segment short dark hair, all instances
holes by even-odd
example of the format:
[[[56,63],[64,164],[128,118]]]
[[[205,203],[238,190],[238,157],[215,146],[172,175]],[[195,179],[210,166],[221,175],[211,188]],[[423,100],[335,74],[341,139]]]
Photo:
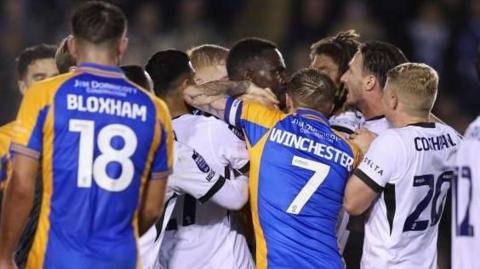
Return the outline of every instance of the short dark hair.
[[[32,63],[37,60],[50,58],[54,59],[56,50],[57,49],[55,45],[40,44],[35,46],[29,47],[23,50],[16,60],[16,65],[17,75],[19,79],[23,79],[27,73],[28,67]]]
[[[76,62],[75,58],[71,55],[68,49],[68,41],[70,37],[71,36],[67,36],[61,41],[56,51],[55,55],[55,59],[57,67],[58,70],[60,74],[63,74],[69,72],[71,67],[75,66]]]
[[[150,86],[147,76],[144,69],[140,66],[136,65],[126,65],[120,67],[124,73],[127,78],[127,79],[140,86],[149,91],[153,91]]]
[[[355,30],[349,30],[347,31],[340,32],[335,35],[327,37],[320,40],[313,44],[312,44],[311,48],[310,57],[312,61],[316,54],[317,55],[325,54],[333,60],[338,67],[338,72],[339,76],[340,76],[347,71],[349,62],[353,57],[357,51],[361,43],[358,41],[359,35]]]
[[[376,76],[379,81],[381,87],[383,88],[385,85],[387,74],[389,70],[400,64],[408,62],[408,60],[402,51],[397,47],[389,43],[377,41],[370,41],[366,42],[360,46],[360,51],[363,57],[363,70],[371,73]]]
[[[332,112],[335,100],[336,86],[329,76],[314,68],[304,68],[294,73],[291,78],[287,86],[287,92],[292,99],[296,107],[303,107],[313,109],[322,113],[326,116],[329,117]]]
[[[105,43],[115,42],[120,39],[126,30],[127,26],[127,20],[125,15],[120,8],[108,3],[96,1],[91,1],[81,5],[74,13],[71,22],[71,29],[74,37],[97,45]]]
[[[165,96],[169,91],[174,89],[179,86],[180,79],[191,77],[194,74],[187,54],[179,50],[170,49],[157,52],[149,59],[145,67],[146,70],[152,78],[154,86],[154,90],[157,96]]]
[[[246,64],[259,57],[263,57],[265,51],[269,50],[273,50],[277,49],[277,45],[270,41],[264,39],[256,38],[246,38],[239,41],[231,48],[227,58],[226,66],[228,75],[231,79],[239,76],[244,69]]]

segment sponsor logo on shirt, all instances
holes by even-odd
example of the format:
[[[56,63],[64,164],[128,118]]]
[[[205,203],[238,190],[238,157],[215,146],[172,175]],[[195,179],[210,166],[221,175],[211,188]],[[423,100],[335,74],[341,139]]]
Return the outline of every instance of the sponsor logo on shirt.
[[[195,151],[194,150],[192,157],[192,158],[195,162],[197,166],[202,172],[206,173],[210,172],[210,168],[209,166],[202,156]]]

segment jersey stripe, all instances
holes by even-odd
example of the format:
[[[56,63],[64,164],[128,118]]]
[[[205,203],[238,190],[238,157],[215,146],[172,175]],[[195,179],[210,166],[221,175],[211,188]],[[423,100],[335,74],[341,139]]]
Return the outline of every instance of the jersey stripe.
[[[254,227],[255,236],[256,244],[256,263],[257,269],[264,269],[268,268],[267,259],[268,251],[262,227],[260,223],[258,202],[259,180],[259,171],[261,162],[259,160],[262,156],[263,149],[271,130],[266,133],[268,134],[263,136],[256,146],[250,150],[250,159],[251,159],[249,184],[250,192],[250,199],[252,215],[252,219]]]
[[[43,168],[43,193],[41,203],[38,226],[35,234],[33,243],[27,261],[26,268],[29,269],[43,268],[44,263],[44,259],[46,255],[50,226],[49,218],[51,206],[51,200],[53,189],[52,160],[53,150],[53,146],[44,147],[43,153],[44,152],[42,164]],[[43,134],[43,145],[53,145],[53,132],[48,132]],[[53,113],[48,113],[45,120],[45,124],[52,126],[53,124]]]

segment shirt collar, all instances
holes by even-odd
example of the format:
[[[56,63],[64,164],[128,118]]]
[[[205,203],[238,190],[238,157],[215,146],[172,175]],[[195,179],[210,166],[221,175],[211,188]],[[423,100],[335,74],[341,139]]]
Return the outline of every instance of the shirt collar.
[[[321,122],[322,123],[329,126],[329,122],[327,117],[326,117],[321,113],[312,109],[306,108],[298,108],[295,114],[310,119]]]
[[[365,120],[368,121],[372,121],[381,119],[385,118],[385,115],[377,115],[379,116],[375,116],[371,118]]]
[[[418,122],[416,123],[408,124],[408,126],[416,126],[424,128],[435,128],[435,123],[433,122]]]
[[[116,66],[110,66],[93,63],[87,62],[81,64],[77,67],[80,69],[95,69],[101,71],[113,72],[118,73],[123,73],[122,69],[120,67]]]

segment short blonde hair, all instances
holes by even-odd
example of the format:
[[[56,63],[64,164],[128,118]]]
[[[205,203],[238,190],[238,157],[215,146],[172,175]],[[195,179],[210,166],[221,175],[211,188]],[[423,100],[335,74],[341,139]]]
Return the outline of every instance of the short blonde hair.
[[[389,84],[393,85],[396,91],[399,96],[400,102],[412,112],[416,114],[420,114],[429,113],[433,107],[437,95],[439,78],[437,72],[431,67],[426,64],[420,63],[403,63],[389,70],[387,74],[387,79]]]
[[[189,49],[187,52],[188,55],[192,64],[195,69],[216,65],[225,65],[226,61],[229,51],[227,48],[217,45],[211,44],[205,44]]]

